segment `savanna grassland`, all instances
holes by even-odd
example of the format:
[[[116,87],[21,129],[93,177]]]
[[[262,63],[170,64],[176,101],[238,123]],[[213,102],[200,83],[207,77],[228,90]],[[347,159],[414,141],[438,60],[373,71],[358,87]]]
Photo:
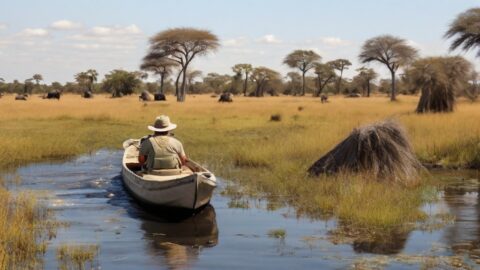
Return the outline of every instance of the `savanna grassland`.
[[[398,102],[391,102],[384,96],[352,99],[332,97],[329,103],[321,104],[319,99],[308,97],[276,97],[254,98],[236,97],[233,103],[223,104],[207,95],[191,96],[183,103],[174,102],[174,97],[169,97],[167,102],[139,102],[136,96],[113,99],[101,95],[89,100],[83,99],[76,95],[64,95],[60,101],[46,100],[34,97],[27,101],[14,101],[12,95],[0,99],[0,163],[3,168],[13,168],[26,163],[66,158],[103,148],[120,149],[123,141],[129,138],[137,138],[150,132],[145,128],[160,114],[167,114],[178,127],[175,134],[184,144],[188,156],[206,165],[220,177],[232,180],[237,188],[227,188],[227,192],[244,194],[270,198],[271,205],[287,203],[297,209],[299,213],[317,217],[324,216],[334,216],[350,228],[388,230],[403,224],[412,224],[425,218],[419,207],[429,198],[430,185],[420,183],[410,187],[370,180],[368,175],[309,178],[306,174],[307,168],[321,156],[347,136],[354,127],[388,118],[394,118],[404,125],[419,159],[425,163],[459,167],[478,167],[480,163],[480,104],[459,100],[455,113],[418,115],[414,113],[419,97],[400,96]],[[280,121],[270,121],[271,115],[279,115]]]

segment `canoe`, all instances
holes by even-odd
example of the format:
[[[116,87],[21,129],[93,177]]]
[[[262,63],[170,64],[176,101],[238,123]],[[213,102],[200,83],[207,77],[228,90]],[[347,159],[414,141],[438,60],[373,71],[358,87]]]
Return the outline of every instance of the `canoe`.
[[[178,208],[195,210],[209,203],[216,185],[216,179],[213,173],[212,173],[194,161],[188,161],[182,170],[176,171],[173,175],[169,175],[171,170],[165,170],[166,174],[146,174],[142,172],[138,159],[140,141],[131,139],[123,142],[124,150],[124,154],[122,162],[122,176],[125,187],[129,190],[133,197],[141,202],[151,206],[156,206]]]

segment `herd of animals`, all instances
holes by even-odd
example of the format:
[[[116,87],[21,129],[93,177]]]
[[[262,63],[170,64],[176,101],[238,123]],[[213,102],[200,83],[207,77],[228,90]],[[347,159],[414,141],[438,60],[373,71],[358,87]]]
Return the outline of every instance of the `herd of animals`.
[[[166,101],[166,96],[162,93],[158,93],[152,94],[144,89],[139,96],[139,101]],[[63,92],[56,90],[44,94],[40,98],[47,99],[55,99],[60,100],[62,93]],[[219,97],[218,102],[233,102],[233,95],[228,92],[223,92]],[[15,100],[21,100],[26,101],[30,95],[26,94],[19,94],[15,95]],[[80,95],[84,98],[93,98],[94,94],[90,91],[85,91]],[[328,95],[321,95],[321,102],[323,103],[328,102]],[[357,94],[352,94],[347,97],[361,97],[361,95]],[[0,93],[0,99],[5,95],[2,93]],[[217,97],[215,94],[211,97]]]

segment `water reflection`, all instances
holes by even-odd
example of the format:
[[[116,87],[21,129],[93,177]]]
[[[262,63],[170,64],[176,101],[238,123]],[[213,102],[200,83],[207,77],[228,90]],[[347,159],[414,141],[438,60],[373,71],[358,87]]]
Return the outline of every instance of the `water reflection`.
[[[144,216],[142,220],[140,228],[144,231],[144,236],[148,241],[148,252],[162,264],[166,264],[169,269],[185,269],[197,260],[202,248],[215,246],[218,242],[218,231],[215,211],[211,204],[207,206],[192,216],[188,217],[180,216],[182,217],[168,215],[163,217],[156,215]]]
[[[461,253],[480,248],[480,214],[479,191],[480,186],[478,182],[478,172],[466,174],[462,177],[457,179],[444,188],[444,201],[448,208],[451,214],[455,215],[455,225],[445,228],[444,235],[445,240],[452,248],[455,253]]]

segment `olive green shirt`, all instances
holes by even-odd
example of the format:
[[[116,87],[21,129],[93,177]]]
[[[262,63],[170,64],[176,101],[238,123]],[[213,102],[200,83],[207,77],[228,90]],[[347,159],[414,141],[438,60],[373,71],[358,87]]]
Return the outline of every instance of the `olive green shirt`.
[[[172,169],[176,167],[181,167],[182,163],[164,166],[157,164],[156,159],[170,157],[174,158],[180,162],[182,157],[186,157],[185,152],[183,146],[181,142],[175,138],[170,136],[153,136],[148,139],[146,139],[141,143],[140,148],[139,154],[142,155],[147,156],[145,167],[147,171],[155,170],[160,169]],[[155,147],[151,144],[156,144]]]

